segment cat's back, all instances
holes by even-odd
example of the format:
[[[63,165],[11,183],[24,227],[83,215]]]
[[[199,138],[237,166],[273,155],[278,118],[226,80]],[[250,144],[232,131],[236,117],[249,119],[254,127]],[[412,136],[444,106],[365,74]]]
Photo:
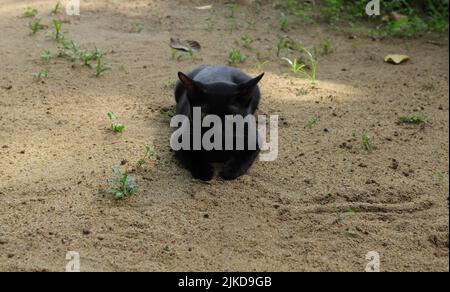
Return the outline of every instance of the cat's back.
[[[200,69],[193,79],[204,84],[218,83],[222,83],[239,84],[251,80],[252,78],[240,70],[239,69],[223,65],[217,65],[213,66],[205,66]]]

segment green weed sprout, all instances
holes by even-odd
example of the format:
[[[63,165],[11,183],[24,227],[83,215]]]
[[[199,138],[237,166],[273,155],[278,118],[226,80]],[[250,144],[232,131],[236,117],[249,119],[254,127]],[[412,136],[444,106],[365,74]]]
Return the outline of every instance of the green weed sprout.
[[[320,116],[319,118],[318,116],[313,118],[309,121],[308,122],[306,126],[306,128],[311,129],[312,129],[317,125],[320,120]]]
[[[92,66],[88,63],[92,60],[93,56],[91,53],[84,51],[83,51],[80,56],[80,58],[84,66],[86,66],[90,67]]]
[[[162,109],[161,112],[163,115],[170,119],[174,117],[176,114],[173,110],[169,109]]]
[[[114,187],[106,191],[108,194],[112,195],[114,199],[119,200],[131,195],[132,195],[136,192],[136,188],[133,177],[129,173],[127,170],[123,174],[117,166],[113,166],[112,171],[113,169],[114,177],[111,179],[111,183],[114,184]]]
[[[286,36],[279,39],[277,43],[277,57],[279,57],[282,50],[287,49],[291,50],[295,43],[290,37]]]
[[[279,18],[278,20],[281,30],[285,32],[288,30],[289,22],[289,18],[284,14],[282,14]]]
[[[172,48],[171,51],[172,59],[174,59],[178,61],[182,61],[185,56],[188,56],[190,60],[191,59],[194,59],[194,51],[191,49],[190,49],[186,52],[177,50]]]
[[[426,117],[425,115],[421,115],[419,116],[403,116],[399,118],[400,123],[407,124],[413,124],[418,125],[424,123],[426,119]]]
[[[306,65],[303,64],[296,58],[292,60],[286,57],[283,57],[282,60],[286,61],[290,66],[291,67],[291,71],[296,74],[301,73],[306,73],[305,69]]]
[[[308,78],[312,83],[316,83],[317,81],[317,70],[318,62],[314,57],[310,51],[305,48],[302,48],[303,52],[305,52],[308,57],[309,61],[310,61],[311,73],[306,75]]]
[[[92,60],[96,60],[101,59],[104,55],[104,53],[99,50],[96,46],[94,46],[94,50],[92,54]]]
[[[48,69],[45,69],[41,70],[33,74],[33,75],[37,81],[39,81],[43,80],[43,79],[48,77]]]
[[[117,118],[115,114],[112,112],[108,112],[108,114],[107,114],[110,120],[110,122],[111,130],[115,133],[121,133],[125,130],[125,126],[122,124],[117,122]]]
[[[253,19],[247,19],[246,21],[247,25],[247,29],[255,29],[257,22]]]
[[[206,29],[209,31],[215,30],[213,29],[216,27],[217,23],[218,22],[210,18],[209,17],[206,21]]]
[[[242,37],[242,41],[243,45],[244,48],[251,49],[251,44],[252,46],[253,40],[247,35],[246,35]]]
[[[361,137],[363,145],[366,151],[367,150],[368,152],[372,152],[373,150],[372,140],[370,136],[366,135],[362,135],[362,137]]]
[[[42,29],[41,20],[40,18],[36,18],[31,24],[30,22],[30,28],[33,35],[37,33],[38,31]]]
[[[306,65],[302,63],[301,62],[300,60],[296,58],[292,60],[286,57],[282,58],[282,60],[286,61],[290,66],[291,67],[291,71],[296,74],[301,74],[307,77],[311,83],[315,84],[317,81],[317,71],[318,61],[313,57],[312,53],[305,49],[302,49],[307,55],[310,62],[311,73],[308,73],[306,69]]]
[[[234,0],[232,1],[228,1],[225,5],[228,9],[230,13],[229,18],[234,18],[235,16],[235,11],[239,8],[239,4]]]
[[[132,32],[135,33],[141,33],[143,31],[144,27],[142,23],[138,22],[133,22],[132,25]]]
[[[31,7],[27,7],[24,12],[23,15],[25,17],[30,18],[34,17],[38,14],[38,10],[35,8]]]
[[[372,140],[374,140],[370,136],[366,134],[362,134],[356,131],[352,133],[352,136],[356,138],[357,137],[361,137],[361,139],[364,149],[369,152],[372,152],[374,148],[373,145]]]
[[[267,65],[271,63],[271,61],[269,60],[264,60],[262,61],[258,61],[257,67],[259,71],[263,71]]]
[[[61,9],[61,3],[59,0],[57,3],[51,12],[51,13],[55,15],[60,13]]]
[[[321,45],[321,49],[322,49],[321,53],[323,56],[328,55],[333,52],[333,47],[331,41],[327,39],[328,40],[323,41]]]
[[[52,52],[50,51],[52,50],[46,49],[45,49],[41,55],[41,58],[45,60],[45,61],[49,61],[53,56]]]
[[[233,65],[239,63],[243,63],[247,59],[240,51],[236,49],[232,49],[229,53],[229,56],[228,61],[230,65]]]
[[[81,53],[79,49],[78,44],[74,41],[72,39],[71,44],[71,58],[72,62],[76,62],[76,61],[80,60],[81,56]]]
[[[259,71],[260,71],[264,70],[265,66],[271,63],[271,61],[267,59],[264,58],[258,50],[256,53],[256,60],[258,64],[257,65]]]
[[[332,208],[335,210],[336,222],[340,222],[344,220],[344,217],[348,214],[353,214],[357,212],[352,208],[350,207],[344,210],[343,209],[336,206],[336,204],[333,204]]]
[[[71,49],[71,46],[68,41],[64,38],[62,38],[58,43],[58,57],[63,58],[68,56],[67,51]]]
[[[106,66],[104,62],[103,62],[101,58],[97,59],[97,60],[95,68],[96,72],[96,77],[98,77],[103,73],[107,71],[113,70],[110,67]]]
[[[62,33],[61,31],[62,27],[62,23],[59,21],[55,19],[52,19],[52,23],[55,30],[55,40],[59,41],[62,37]]]
[[[154,157],[152,156],[156,155],[156,151],[148,145],[144,145],[145,150],[145,154],[144,155],[137,163],[137,165],[139,168],[143,166],[146,162],[146,160],[150,157]]]

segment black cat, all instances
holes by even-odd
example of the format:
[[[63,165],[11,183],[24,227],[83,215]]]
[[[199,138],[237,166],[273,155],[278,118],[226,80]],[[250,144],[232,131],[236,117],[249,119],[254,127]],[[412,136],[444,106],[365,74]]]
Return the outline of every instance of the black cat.
[[[244,118],[255,113],[260,101],[260,92],[258,84],[265,74],[262,74],[254,79],[236,68],[218,65],[220,66],[203,66],[196,69],[186,75],[180,72],[175,91],[176,103],[176,114],[188,117],[191,122],[190,130],[192,134],[193,107],[201,107],[202,116],[211,115],[219,116],[223,123],[226,115],[240,115]],[[205,150],[202,145],[201,150],[182,150],[176,151],[176,156],[195,178],[208,181],[214,177],[215,170],[212,163],[225,163],[219,175],[226,180],[233,180],[245,174],[257,157],[261,146],[257,143],[253,150],[246,143],[244,150]],[[249,129],[248,124],[244,135],[246,142]],[[258,137],[256,126],[253,133]]]

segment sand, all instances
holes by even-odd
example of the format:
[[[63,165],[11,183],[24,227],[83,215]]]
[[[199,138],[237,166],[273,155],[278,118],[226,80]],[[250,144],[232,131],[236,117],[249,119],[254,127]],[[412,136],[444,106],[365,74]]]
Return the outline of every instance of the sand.
[[[84,0],[79,18],[61,15],[65,37],[78,41],[80,48],[91,49],[95,45],[106,53],[105,59],[113,69],[96,78],[93,70],[60,58],[48,61],[49,77],[42,82],[35,81],[32,74],[47,66],[40,56],[46,47],[56,52],[55,42],[42,31],[31,37],[28,26],[30,19],[21,17],[25,7],[32,5],[38,9],[43,24],[49,25],[55,1],[1,0],[0,8],[0,271],[65,271],[67,251],[80,253],[81,271],[364,271],[367,265],[366,254],[371,251],[379,252],[382,271],[449,271],[448,167],[449,163],[449,55],[448,38],[391,39],[377,40],[362,37],[353,40],[325,24],[294,24],[287,33],[280,31],[277,19],[280,12],[265,1],[259,9],[255,4],[242,5],[236,12],[235,20],[230,19],[222,1],[150,1]],[[250,45],[266,53],[285,34],[311,47],[330,39],[334,52],[320,58],[318,73],[319,83],[314,86],[302,76],[296,76],[271,52],[268,66],[258,68],[253,50],[239,47],[250,58],[238,67],[255,77],[264,70],[267,74],[261,84],[262,99],[259,114],[280,115],[278,160],[271,162],[257,162],[245,176],[231,182],[216,179],[209,183],[198,182],[176,162],[169,146],[171,131],[168,117],[160,112],[174,107],[173,86],[178,71],[186,72],[202,64],[227,63],[228,51],[246,34],[255,41]],[[134,195],[118,202],[101,194],[108,187],[113,164],[132,171],[139,191]],[[168,45],[170,37],[198,40],[204,48],[194,59],[173,60]],[[112,134],[106,114],[112,110],[127,127],[123,134]],[[153,145],[157,153],[141,170],[135,166],[143,153],[143,144]],[[383,63],[384,56],[392,53],[410,55],[411,61],[398,66]],[[423,125],[403,125],[398,123],[399,116],[427,115]],[[371,135],[374,149],[369,153],[355,133]],[[142,23],[142,32],[132,31],[132,23]],[[194,9],[207,4],[215,4],[212,10]],[[305,126],[316,117],[321,117],[313,128]]]

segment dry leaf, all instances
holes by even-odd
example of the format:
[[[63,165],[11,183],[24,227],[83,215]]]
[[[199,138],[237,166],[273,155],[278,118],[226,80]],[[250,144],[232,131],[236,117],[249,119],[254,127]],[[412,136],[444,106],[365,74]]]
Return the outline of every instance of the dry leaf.
[[[397,65],[401,64],[409,60],[410,58],[409,56],[405,55],[392,54],[385,57],[385,62]]]
[[[170,47],[174,49],[187,52],[192,51],[200,51],[201,49],[201,45],[196,41],[192,41],[188,40],[184,41],[179,39],[173,38],[171,38],[170,43]]]

